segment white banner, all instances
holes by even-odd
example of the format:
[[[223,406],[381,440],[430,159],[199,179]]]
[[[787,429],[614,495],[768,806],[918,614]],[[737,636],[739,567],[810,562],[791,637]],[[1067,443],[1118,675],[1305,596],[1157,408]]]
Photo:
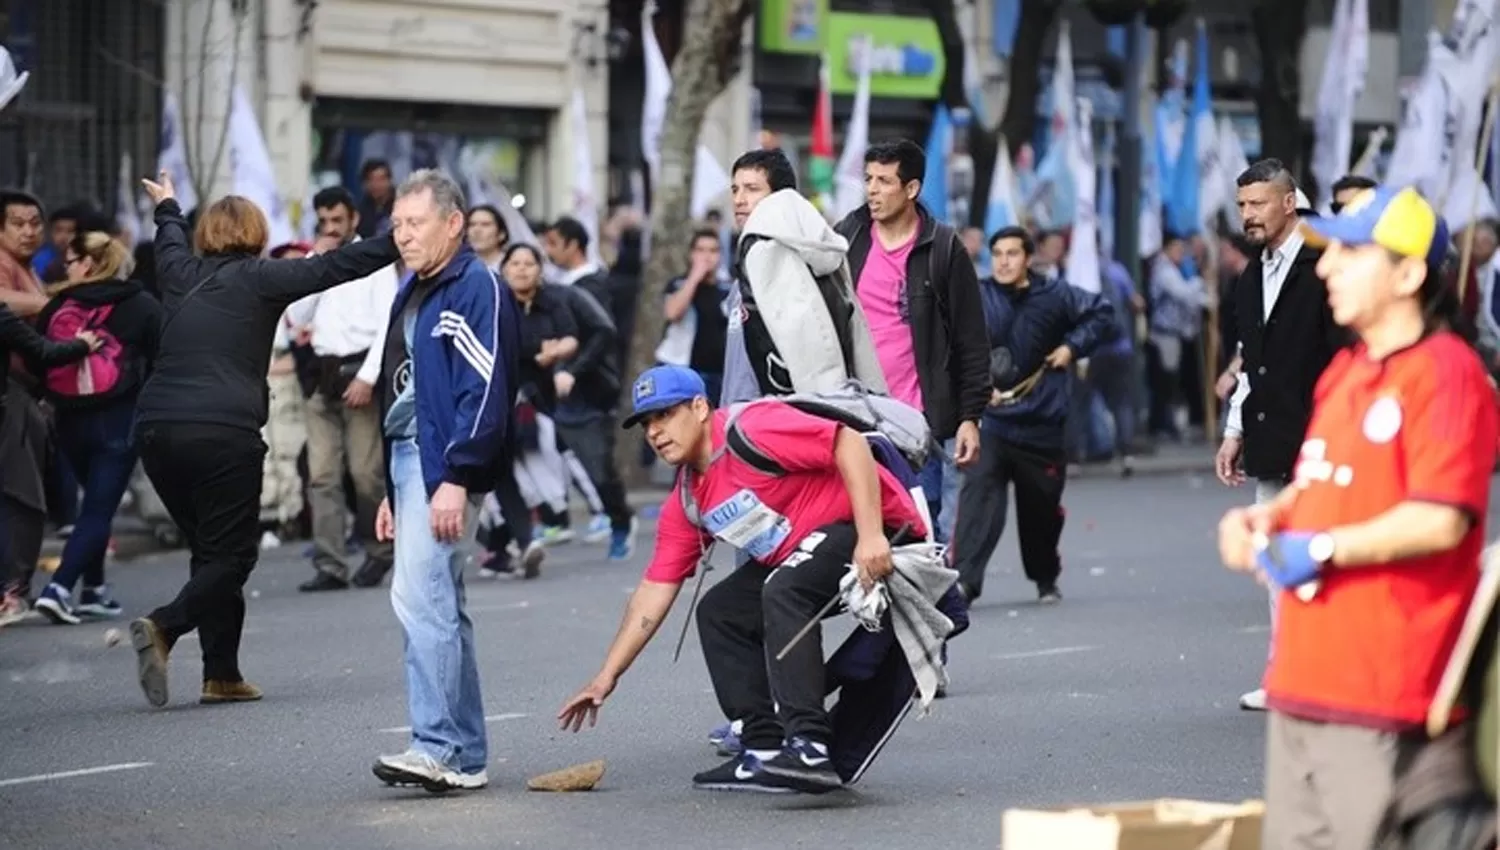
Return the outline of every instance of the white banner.
[[[5,108],[21,91],[29,78],[29,72],[17,73],[11,54],[6,48],[0,46],[0,109]]]
[[[652,20],[656,11],[656,4],[648,1],[642,14],[643,50],[645,70],[645,92],[642,117],[642,150],[649,167],[654,192],[660,180],[660,144],[668,103],[673,86],[669,69],[654,31]],[[718,198],[730,190],[730,177],[713,153],[701,143],[695,150],[694,177],[690,202],[690,214],[695,218],[703,218]]]
[[[115,222],[125,244],[134,246],[142,241],[143,226],[136,202],[136,187],[140,185],[134,171],[131,155],[127,152],[121,155],[117,184]]]
[[[870,68],[872,42],[869,36],[861,37],[855,50],[858,70],[856,94],[850,120],[846,130],[844,144],[835,174],[835,193],[832,216],[839,221],[865,203],[864,177],[864,157],[869,144]]]
[[[1071,160],[1072,178],[1076,194],[1076,206],[1065,271],[1067,283],[1089,292],[1098,293],[1101,289],[1096,192],[1097,177],[1092,129],[1092,103],[1080,97],[1077,101],[1077,119],[1072,129]]]
[[[1230,193],[1230,198],[1225,211],[1230,228],[1236,232],[1242,232],[1243,228],[1237,205],[1237,178],[1250,167],[1240,137],[1232,121],[1227,115],[1220,119],[1217,135],[1219,165],[1227,180]]]
[[[198,199],[188,163],[182,121],[176,97],[169,92],[164,94],[159,144],[158,171],[167,171],[173,182],[178,203],[185,215],[197,207]]]
[[[1140,226],[1138,244],[1138,253],[1141,258],[1150,258],[1159,252],[1163,245],[1163,203],[1161,191],[1160,154],[1156,141],[1158,121],[1144,121],[1142,129],[1142,151]],[[1158,108],[1153,108],[1152,113],[1156,112]]]
[[[571,215],[581,223],[589,236],[588,257],[590,262],[600,263],[599,242],[600,210],[595,188],[593,162],[588,126],[585,96],[581,87],[575,87],[571,101],[569,115],[569,130],[573,144],[573,165],[571,183],[572,200]]]
[[[228,131],[228,150],[231,172],[231,192],[253,201],[266,214],[270,227],[270,241],[268,247],[275,247],[294,240],[296,235],[277,187],[269,153],[252,107],[242,88],[236,87],[233,93]]]
[[[1332,202],[1331,185],[1349,172],[1353,138],[1354,106],[1365,86],[1368,64],[1369,43],[1368,0],[1337,0],[1316,106],[1315,124],[1315,141],[1310,167],[1318,186],[1320,207]]]
[[[1468,179],[1461,164],[1468,163],[1472,171],[1484,102],[1494,68],[1500,33],[1491,25],[1495,11],[1494,0],[1461,0],[1447,35],[1430,32],[1428,59],[1418,83],[1406,103],[1386,182],[1398,186],[1413,186],[1445,211],[1456,184]]]
[[[660,165],[660,135],[665,122],[666,110],[672,87],[670,72],[654,31],[653,19],[656,11],[656,3],[652,0],[645,4],[642,14],[643,51],[645,76],[641,131],[643,156],[651,170],[650,175],[653,183],[658,180]]]

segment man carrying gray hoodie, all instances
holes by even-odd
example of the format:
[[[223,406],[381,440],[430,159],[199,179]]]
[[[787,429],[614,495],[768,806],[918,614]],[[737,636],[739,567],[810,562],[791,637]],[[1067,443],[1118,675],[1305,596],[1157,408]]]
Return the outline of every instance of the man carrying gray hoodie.
[[[755,150],[742,155],[731,168],[735,226],[740,232],[733,271],[736,283],[726,301],[729,312],[721,405],[773,395],[833,391],[853,378],[874,392],[888,391],[865,316],[854,294],[846,256],[849,242],[836,233],[819,211],[796,191],[795,177],[785,156],[778,150]]]

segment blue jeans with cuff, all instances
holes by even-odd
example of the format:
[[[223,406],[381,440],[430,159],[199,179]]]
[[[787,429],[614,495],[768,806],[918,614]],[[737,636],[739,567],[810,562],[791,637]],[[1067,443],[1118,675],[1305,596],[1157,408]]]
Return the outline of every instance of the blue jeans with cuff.
[[[423,478],[419,450],[413,439],[395,441],[391,455],[391,476],[394,489],[390,497],[396,532],[391,592],[392,606],[402,626],[412,747],[462,774],[483,770],[487,763],[487,740],[481,691],[475,653],[473,625],[465,611],[464,560],[457,544],[435,540],[430,526],[430,503]]]

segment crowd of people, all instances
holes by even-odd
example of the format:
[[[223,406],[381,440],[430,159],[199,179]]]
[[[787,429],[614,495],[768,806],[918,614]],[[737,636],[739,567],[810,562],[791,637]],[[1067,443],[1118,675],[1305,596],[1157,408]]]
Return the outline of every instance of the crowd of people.
[[[0,413],[7,617],[31,607],[60,625],[121,614],[104,578],[112,522],[128,489],[159,501],[190,549],[190,575],[177,597],[129,624],[141,686],[151,706],[168,704],[167,660],[184,634],[200,633],[203,703],[260,699],[238,664],[246,579],[256,564],[268,506],[283,526],[300,514],[312,538],[305,593],[389,585],[404,638],[411,746],[374,764],[381,781],[445,792],[486,786],[487,742],[472,627],[464,607],[465,540],[481,545],[480,578],[539,576],[548,547],[574,540],[570,494],[579,492],[589,519],[581,536],[615,562],[632,558],[638,530],[614,451],[623,427],[676,476],[656,529],[654,551],[599,672],[558,714],[566,729],[590,723],[719,542],[734,552],[734,570],[695,601],[701,644],[723,716],[710,738],[729,760],[692,778],[698,788],[821,793],[856,782],[911,704],[943,696],[948,642],[965,629],[1015,496],[1020,562],[1040,604],[1061,603],[1063,500],[1070,465],[1108,457],[1128,476],[1141,434],[1168,441],[1216,431],[1208,386],[1227,404],[1216,473],[1230,487],[1255,479],[1254,506],[1230,511],[1218,530],[1223,561],[1268,585],[1272,628],[1265,686],[1241,697],[1243,709],[1269,711],[1267,847],[1370,847],[1409,764],[1435,745],[1421,729],[1475,588],[1497,440],[1493,224],[1471,224],[1469,273],[1454,274],[1457,243],[1426,199],[1352,176],[1338,182],[1330,215],[1315,215],[1284,164],[1264,159],[1238,177],[1239,235],[1208,238],[1170,234],[1137,285],[1120,263],[1105,262],[1098,292],[1072,285],[1065,262],[1068,235],[1009,226],[987,236],[939,222],[918,200],[926,164],[920,145],[895,139],[865,153],[866,204],[836,223],[805,199],[781,150],[750,150],[732,165],[732,218],[707,220],[691,234],[688,265],[655,305],[640,303],[641,220],[623,212],[594,229],[568,216],[535,228],[488,205],[469,206],[452,178],[424,169],[396,184],[386,163],[367,163],[362,199],[337,186],[317,193],[318,242],[269,246],[266,219],[250,201],[230,195],[186,216],[169,180],[146,181],[157,223],[147,271],[101,219],[72,209],[51,217],[27,194],[0,192],[0,353],[14,353]],[[825,661],[818,621],[840,599],[862,621],[895,623],[884,643],[851,641]],[[644,375],[625,374],[637,308],[661,309],[667,328]],[[70,527],[60,565],[31,597],[47,518]],[[78,501],[63,524],[56,502]]]

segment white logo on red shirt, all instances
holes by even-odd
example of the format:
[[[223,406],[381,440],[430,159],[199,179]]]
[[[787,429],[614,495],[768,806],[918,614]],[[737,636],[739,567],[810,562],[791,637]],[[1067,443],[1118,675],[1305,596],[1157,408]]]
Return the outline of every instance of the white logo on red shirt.
[[[1327,441],[1322,439],[1308,439],[1302,446],[1294,477],[1295,485],[1304,490],[1313,483],[1331,483],[1338,487],[1345,488],[1352,484],[1354,477],[1354,469],[1348,465],[1337,465],[1327,460]]]
[[[1398,401],[1392,396],[1383,396],[1375,401],[1366,412],[1362,427],[1364,436],[1374,444],[1387,444],[1399,433],[1403,420],[1402,410]]]

